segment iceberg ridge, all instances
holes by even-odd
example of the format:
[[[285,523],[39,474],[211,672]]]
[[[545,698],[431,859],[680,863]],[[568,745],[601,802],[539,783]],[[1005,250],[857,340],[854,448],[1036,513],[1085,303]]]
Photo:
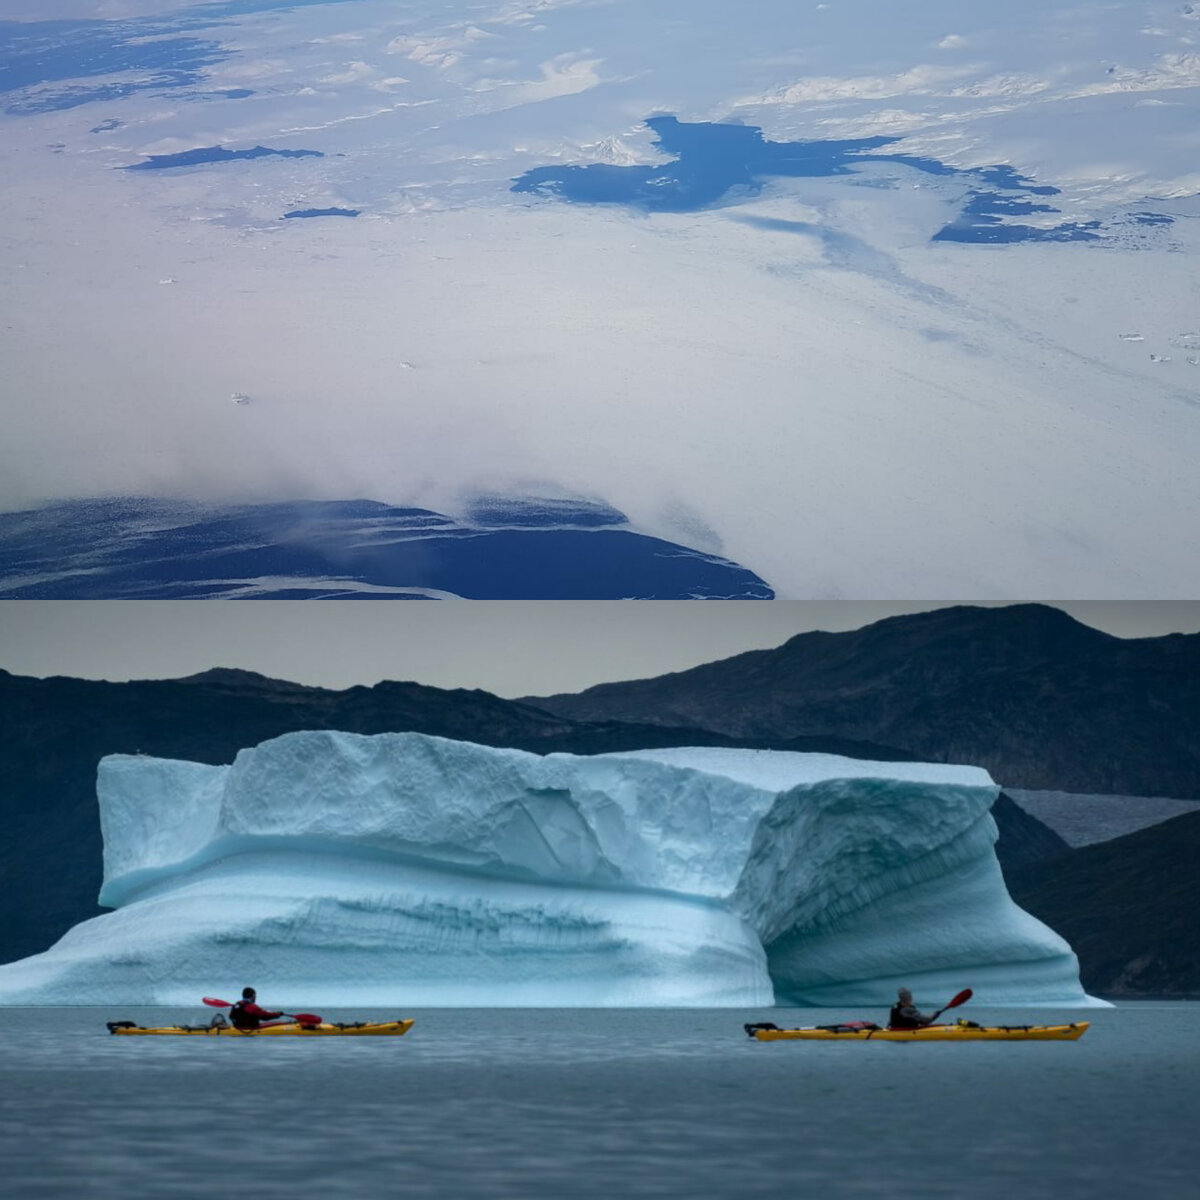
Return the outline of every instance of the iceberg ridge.
[[[1086,1003],[1067,943],[1011,903],[994,855],[995,826],[988,812],[999,790],[983,769],[935,764],[883,764],[815,754],[687,748],[580,756],[498,749],[413,734],[291,733],[243,751],[225,767],[117,755],[101,761],[97,785],[104,839],[104,880],[99,901],[117,910],[78,925],[47,952],[0,968],[0,1003],[194,1003],[200,994],[254,982],[293,1004],[528,1005],[766,1005],[777,999],[805,1003],[887,1003],[896,986],[973,986],[985,1003]]]

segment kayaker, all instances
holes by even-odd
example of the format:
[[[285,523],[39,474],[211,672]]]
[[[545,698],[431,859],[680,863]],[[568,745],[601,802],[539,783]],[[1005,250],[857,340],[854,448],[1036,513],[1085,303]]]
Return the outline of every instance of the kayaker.
[[[924,1027],[930,1024],[933,1018],[922,1013],[913,1005],[911,990],[902,987],[898,989],[898,1000],[892,1007],[890,1011],[888,1028],[893,1029],[915,1029]]]
[[[247,986],[243,991],[241,1000],[231,1006],[230,1019],[235,1028],[242,1030],[252,1030],[260,1028],[263,1021],[271,1021],[285,1015],[281,1012],[267,1011],[256,1004],[256,989]]]

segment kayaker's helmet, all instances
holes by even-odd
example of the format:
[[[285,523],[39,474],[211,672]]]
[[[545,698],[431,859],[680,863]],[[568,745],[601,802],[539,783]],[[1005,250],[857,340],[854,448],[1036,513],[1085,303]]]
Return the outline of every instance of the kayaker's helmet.
[[[256,997],[256,992],[254,988],[250,987],[246,987],[243,989],[242,996],[243,1000],[254,1000]]]
[[[898,989],[898,999],[907,1004],[911,1004],[912,1000],[912,995],[910,990],[902,987]]]

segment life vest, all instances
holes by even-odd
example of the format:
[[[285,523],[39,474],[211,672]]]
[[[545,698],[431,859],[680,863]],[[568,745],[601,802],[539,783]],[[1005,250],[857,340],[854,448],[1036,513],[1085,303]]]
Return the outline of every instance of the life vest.
[[[904,1010],[911,1006],[897,1003],[892,1006],[889,1016],[889,1029],[914,1029],[923,1027],[920,1022],[904,1014]]]
[[[243,999],[235,1003],[231,1008],[229,1018],[234,1027],[240,1029],[257,1029],[260,1024],[260,1019],[257,1014],[246,1011],[249,1005],[257,1006],[254,1001],[250,1001]]]

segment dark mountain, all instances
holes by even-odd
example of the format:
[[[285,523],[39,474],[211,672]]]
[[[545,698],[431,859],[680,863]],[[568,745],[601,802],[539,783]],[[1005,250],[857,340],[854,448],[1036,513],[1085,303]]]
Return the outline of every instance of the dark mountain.
[[[1109,841],[1079,848],[1060,858],[1050,858],[1005,870],[1010,892],[1017,903],[1068,939],[1080,959],[1082,981],[1088,992],[1113,998],[1147,996],[1200,998],[1200,929],[1195,918],[1200,906],[1200,813],[1184,815]]]
[[[247,671],[216,669],[180,680],[113,683],[64,678],[32,679],[0,672],[0,814],[6,834],[0,845],[0,962],[43,950],[75,923],[95,914],[103,857],[94,784],[98,762],[107,753],[138,753],[216,764],[232,762],[238,750],[294,730],[335,729],[366,734],[409,731],[539,752],[593,753],[674,745],[728,745],[815,750],[863,758],[906,759],[905,752],[877,744],[860,745],[846,738],[804,738],[801,744],[732,738],[713,731],[605,721],[581,722],[479,691],[445,690],[399,681],[335,691],[274,680]]]
[[[1007,879],[1013,870],[1058,858],[1071,852],[1071,847],[1062,837],[1023,809],[1002,791],[991,809],[1000,835],[996,845],[997,857]]]
[[[244,690],[258,690],[279,693],[285,692],[310,693],[326,690],[288,681],[274,679],[255,672],[241,669],[221,668],[214,668],[174,681],[179,683],[212,685]]]
[[[1123,640],[1082,625],[1058,609],[1035,604],[1002,608],[959,607],[891,618],[852,632],[800,634],[774,650],[756,651],[659,678],[598,686],[577,694],[525,699],[563,717],[702,727],[732,736],[773,739],[841,737],[899,747],[924,760],[985,765],[1006,787],[1200,799],[1200,634]]]

